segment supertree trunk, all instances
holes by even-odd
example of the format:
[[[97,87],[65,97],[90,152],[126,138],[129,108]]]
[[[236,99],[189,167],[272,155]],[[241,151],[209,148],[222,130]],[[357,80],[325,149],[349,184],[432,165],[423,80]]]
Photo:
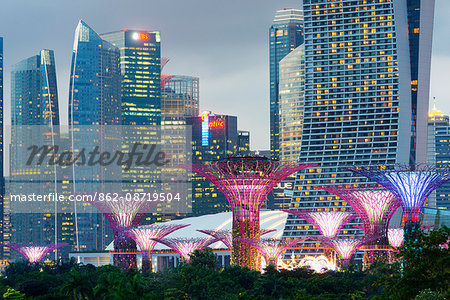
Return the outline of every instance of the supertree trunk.
[[[151,254],[147,251],[142,251],[142,269],[141,267],[142,272],[151,272],[152,270],[152,265]]]
[[[390,256],[389,249],[387,249],[388,241],[386,236],[385,236],[369,243],[365,246],[369,250],[364,250],[363,261],[363,270],[368,269],[372,264],[377,263],[390,263]]]
[[[231,256],[231,264],[249,268],[253,270],[260,270],[260,254],[256,248],[246,243],[242,239],[260,240],[260,229],[259,214],[255,213],[247,217],[237,216],[233,219],[232,233],[233,237],[232,242],[233,244]]]
[[[122,232],[114,229],[114,249],[115,255],[114,253],[113,259],[114,265],[118,267],[119,269],[123,271],[131,269],[137,270],[137,262],[135,250],[136,248],[136,244],[134,240],[126,235]]]

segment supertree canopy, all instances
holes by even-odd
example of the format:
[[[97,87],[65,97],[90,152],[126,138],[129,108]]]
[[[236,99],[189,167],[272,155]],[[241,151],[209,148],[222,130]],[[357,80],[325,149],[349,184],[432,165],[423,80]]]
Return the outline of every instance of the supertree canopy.
[[[207,247],[211,244],[218,241],[213,238],[165,238],[161,239],[157,238],[153,238],[154,241],[161,243],[165,245],[173,250],[178,253],[185,262],[189,262],[190,258],[190,254],[197,250],[202,250]]]
[[[263,239],[257,240],[241,239],[246,243],[257,249],[261,253],[264,258],[267,265],[272,265],[277,266],[278,259],[284,251],[293,246],[305,240],[305,238],[298,239]]]
[[[196,230],[198,231],[205,234],[209,235],[224,243],[227,248],[231,250],[232,248],[232,232],[228,230]],[[261,229],[260,231],[260,235],[262,236],[269,233],[276,231],[275,229]]]
[[[388,239],[389,243],[392,247],[397,248],[402,246],[404,241],[404,233],[403,228],[389,228],[387,232]]]
[[[175,231],[184,228],[190,225],[175,224],[171,225],[161,224],[151,224],[137,227],[125,231],[125,233],[133,239],[139,246],[142,252],[142,271],[148,271],[152,269],[151,259],[151,255],[157,243],[153,238],[163,238],[171,233]]]
[[[355,213],[346,212],[322,211],[314,212],[302,210],[289,210],[282,210],[295,215],[299,217],[304,219],[315,226],[320,232],[324,237],[331,238],[335,238],[344,225],[345,225],[356,217]]]
[[[61,243],[59,244],[52,244],[44,245],[34,244],[26,245],[14,244],[10,244],[4,245],[18,252],[22,255],[31,263],[38,263],[49,253],[61,247],[69,245],[65,243]]]
[[[120,197],[119,199],[98,201],[90,202],[101,212],[102,212],[109,221],[114,232],[114,265],[123,270],[137,268],[136,253],[137,250],[135,241],[124,233],[124,230],[129,229],[138,225],[142,219],[151,209],[157,205],[158,201],[148,201],[142,198],[136,199],[128,199]]]
[[[376,169],[355,167],[347,169],[355,173],[366,177],[380,184],[393,193],[400,202],[403,210],[403,219],[405,223],[404,229],[406,241],[414,240],[417,232],[420,230],[420,213],[425,202],[429,195],[437,188],[449,180],[450,180],[450,174],[447,169],[438,169],[426,166],[399,166],[394,169],[388,170],[381,168]]]
[[[219,161],[211,162],[197,163],[192,165],[192,171],[202,176],[207,179],[215,185],[223,192],[231,206],[233,214],[232,235],[232,251],[231,260],[234,265],[245,266],[251,269],[258,270],[259,266],[259,256],[257,250],[240,240],[238,238],[253,239],[260,239],[260,229],[259,218],[260,208],[268,193],[280,182],[288,176],[296,172],[309,167],[315,166],[317,164],[297,163],[285,163],[272,161],[264,157],[254,156],[256,157],[230,157]]]
[[[350,205],[357,213],[363,223],[363,229],[366,236],[377,234],[385,235],[389,222],[396,210],[400,207],[400,203],[396,198],[393,193],[377,185],[371,185],[361,184],[356,186],[347,185],[337,186],[324,186],[314,187],[317,189],[324,190],[339,197]]]

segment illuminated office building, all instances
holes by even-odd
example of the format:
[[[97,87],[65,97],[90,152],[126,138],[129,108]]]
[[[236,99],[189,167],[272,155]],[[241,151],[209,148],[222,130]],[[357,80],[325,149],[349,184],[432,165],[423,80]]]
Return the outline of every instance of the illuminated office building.
[[[427,164],[431,166],[435,166],[439,168],[447,168],[450,163],[450,131],[449,116],[444,115],[434,107],[433,110],[429,113],[428,122],[428,133]],[[450,183],[446,183],[437,189],[428,197],[426,205],[429,208],[450,209]]]
[[[250,148],[250,132],[248,131],[241,131],[241,130],[237,132],[239,133],[238,134],[237,153],[239,153],[239,155],[246,156],[248,156],[252,154]]]
[[[219,160],[234,155],[239,155],[238,146],[237,116],[217,115],[206,111],[199,116],[191,118],[187,118],[187,125],[192,127],[192,163]],[[207,180],[193,172],[191,179],[192,187],[192,215],[197,216],[214,213],[229,211],[230,207],[223,193]]]
[[[299,156],[302,161],[319,163],[317,167],[297,174],[290,207],[323,211],[343,210],[347,207],[343,201],[326,192],[314,190],[313,186],[362,182],[364,181],[341,168],[354,165],[391,167],[396,164],[426,163],[426,144],[427,122],[434,0],[343,0],[339,1],[317,0],[303,0],[305,49],[305,86],[301,144]],[[300,237],[313,235],[313,226],[297,218],[289,216],[284,233],[284,237]],[[340,234],[350,237],[362,234],[358,229],[345,228]],[[319,251],[305,251],[294,255],[315,254]]]
[[[122,121],[121,102],[120,53],[118,48],[103,39],[92,29],[84,21],[80,20],[76,29],[72,59],[69,90],[69,125],[72,142],[74,146],[74,151],[81,149],[92,149],[96,144],[106,148],[106,143],[120,140],[120,132],[113,132]],[[96,209],[84,202],[80,202],[77,206],[78,217],[76,226],[78,250],[95,250],[104,249],[112,239],[111,230],[103,225],[108,224],[103,215],[98,213]],[[73,187],[74,193],[92,193],[105,191],[112,192],[121,192],[121,179],[120,170],[109,171],[104,167],[81,166],[75,165],[74,170]]]
[[[270,75],[270,147],[272,159],[279,159],[279,79],[279,62],[288,54],[303,43],[303,18],[302,11],[297,9],[284,9],[277,11],[272,25],[269,30],[269,53]]]
[[[55,61],[53,50],[42,50],[39,54],[19,62],[12,67],[11,76],[11,119],[12,129],[10,159],[10,182],[8,192],[12,194],[32,194],[43,195],[57,191],[57,167],[44,163],[40,165],[36,164],[26,165],[27,149],[30,145],[44,145],[53,146],[57,144],[59,128],[59,115]],[[11,243],[56,243],[61,237],[59,220],[63,216],[58,212],[55,201],[55,206],[44,207],[38,203],[31,203],[21,204],[25,206],[30,206],[29,210],[23,210],[11,208]],[[55,221],[55,211],[59,213]]]

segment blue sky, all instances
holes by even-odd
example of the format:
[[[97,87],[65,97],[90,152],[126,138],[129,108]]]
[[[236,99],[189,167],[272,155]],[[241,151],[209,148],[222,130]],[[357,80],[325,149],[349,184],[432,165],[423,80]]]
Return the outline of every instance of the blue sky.
[[[268,31],[276,10],[287,7],[300,8],[300,1],[284,0],[230,0],[226,1],[210,0],[166,0],[162,1],[136,0],[123,1],[111,0],[15,0],[13,1],[2,1],[0,9],[0,36],[4,36],[6,118],[9,119],[8,104],[10,96],[9,81],[10,66],[25,58],[35,55],[43,48],[55,50],[61,108],[66,114],[67,106],[70,62],[75,28],[79,19],[83,19],[95,30],[100,33],[123,29],[160,30],[162,35],[162,55],[171,59],[164,71],[170,74],[192,75],[200,77],[200,104],[202,110],[207,109],[217,113],[229,114],[238,116],[239,129],[251,131],[252,149],[269,149]],[[433,50],[431,96],[438,97],[438,107],[445,113],[450,113],[450,91],[448,87],[450,80],[450,0],[436,0],[436,12]]]

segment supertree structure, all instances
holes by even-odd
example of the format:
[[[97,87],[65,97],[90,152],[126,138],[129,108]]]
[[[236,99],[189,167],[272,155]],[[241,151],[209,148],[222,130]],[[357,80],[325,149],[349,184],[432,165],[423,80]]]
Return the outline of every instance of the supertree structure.
[[[255,156],[253,157],[231,157],[218,161],[192,164],[192,171],[202,176],[207,179],[223,192],[231,206],[233,218],[232,231],[232,253],[231,258],[232,264],[247,267],[251,269],[258,270],[259,266],[259,256],[257,250],[240,240],[240,238],[251,239],[260,239],[260,222],[259,217],[261,205],[270,191],[280,182],[288,176],[296,172],[309,167],[315,166],[317,164],[299,163],[287,163],[272,161],[264,157]]]
[[[314,188],[324,190],[337,196],[350,205],[361,219],[363,223],[362,229],[363,229],[366,236],[375,235],[385,235],[389,222],[393,215],[400,206],[399,202],[396,198],[394,194],[378,185],[368,184],[362,184],[355,186],[350,185],[334,186],[319,186]]]
[[[190,258],[190,254],[197,250],[202,250],[207,247],[211,244],[218,241],[213,238],[165,238],[161,239],[155,238],[152,240],[163,244],[170,248],[179,254],[182,259],[187,263],[189,262]]]
[[[232,248],[232,232],[228,230],[196,230],[198,231],[205,234],[209,235],[220,241],[224,243],[227,248],[231,250]],[[261,229],[260,231],[260,235],[262,236],[269,233],[276,231],[275,229]]]
[[[326,245],[335,251],[338,255],[341,261],[343,267],[347,267],[349,264],[352,256],[357,249],[374,239],[374,237],[369,238],[357,239],[344,239],[346,238],[333,239],[322,237],[316,238],[318,237],[311,237],[311,239],[319,241]]]
[[[286,251],[289,248],[305,240],[307,238],[300,238],[296,239],[264,239],[256,240],[242,239],[242,241],[257,249],[265,259],[266,265],[270,265],[277,266],[278,260],[282,253]]]
[[[404,241],[404,233],[403,228],[399,227],[400,228],[389,228],[387,232],[387,235],[389,243],[392,247],[397,248],[402,246]]]
[[[61,247],[69,245],[65,243],[61,243],[59,244],[50,244],[46,245],[34,244],[27,245],[15,244],[6,244],[5,246],[16,251],[22,255],[31,263],[38,263],[49,253]]]
[[[142,254],[142,271],[148,271],[152,269],[151,255],[157,243],[158,242],[152,239],[157,238],[163,238],[171,233],[175,231],[184,228],[190,225],[176,224],[169,225],[165,224],[151,224],[129,229],[124,231],[125,234],[133,239],[139,246],[141,250]]]
[[[450,174],[447,169],[437,169],[432,167],[416,165],[410,166],[398,166],[393,169],[387,170],[383,168],[367,168],[355,167],[347,169],[359,175],[365,176],[371,180],[376,182],[392,192],[400,202],[403,210],[403,220],[405,223],[404,229],[405,233],[405,242],[416,239],[416,234],[420,229],[420,213],[425,202],[429,195],[437,188],[449,180],[450,180]]]
[[[331,238],[335,238],[341,229],[345,225],[357,216],[353,213],[349,212],[319,211],[315,212],[302,210],[295,210],[292,209],[288,210],[281,210],[290,213],[304,219],[315,226],[324,237]]]
[[[147,201],[148,199],[141,198],[137,199],[129,199],[121,197],[119,199],[115,199],[91,202],[99,211],[103,213],[110,223],[114,233],[114,265],[119,267],[122,270],[137,268],[136,253],[137,250],[135,241],[123,232],[128,229],[138,226],[143,217],[154,207],[157,205],[157,201]]]

